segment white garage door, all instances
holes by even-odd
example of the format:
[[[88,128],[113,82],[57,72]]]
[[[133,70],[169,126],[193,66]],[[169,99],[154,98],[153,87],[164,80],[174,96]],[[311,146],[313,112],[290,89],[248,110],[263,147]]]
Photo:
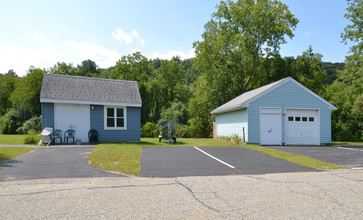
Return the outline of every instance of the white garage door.
[[[63,131],[63,135],[66,130],[70,129],[74,129],[76,132],[76,139],[81,139],[81,143],[88,143],[88,132],[90,129],[90,105],[64,104],[55,104],[54,110],[55,129],[59,129]]]
[[[281,145],[281,109],[279,108],[261,108],[260,111],[260,144],[263,145]]]
[[[286,133],[286,145],[320,145],[319,122],[319,117],[318,110],[308,110],[288,109],[286,112],[286,127],[285,125]]]

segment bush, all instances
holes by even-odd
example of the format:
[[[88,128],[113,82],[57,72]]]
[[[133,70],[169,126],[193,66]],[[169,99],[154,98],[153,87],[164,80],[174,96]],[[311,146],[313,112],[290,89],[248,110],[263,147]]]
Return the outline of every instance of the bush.
[[[37,137],[33,135],[28,135],[30,136],[26,136],[24,139],[24,144],[37,144],[38,140],[38,139]]]
[[[16,131],[21,134],[25,134],[30,133],[30,134],[40,132],[41,128],[41,117],[39,116],[33,116],[32,118],[23,123],[22,127],[19,127]]]
[[[207,119],[204,119],[200,117],[196,117],[189,120],[188,121],[189,127],[189,131],[190,137],[197,138],[207,138],[212,137],[212,122]]]
[[[152,122],[148,122],[142,126],[141,131],[141,136],[144,137],[157,137],[159,133],[159,130],[156,124]]]
[[[185,138],[189,138],[190,136],[189,131],[189,127],[190,126],[181,124],[179,125],[178,126],[176,133],[177,137]]]

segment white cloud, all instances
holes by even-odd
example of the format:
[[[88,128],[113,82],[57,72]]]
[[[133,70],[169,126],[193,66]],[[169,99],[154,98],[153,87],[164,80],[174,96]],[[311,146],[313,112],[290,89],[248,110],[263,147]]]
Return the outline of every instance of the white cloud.
[[[133,39],[133,36],[130,34],[126,32],[125,32],[121,29],[116,29],[116,32],[112,32],[112,37],[117,40],[120,41],[121,45],[123,43],[129,44],[132,43]]]
[[[26,71],[28,70],[30,66],[33,66],[41,68],[47,68],[52,67],[57,61],[61,61],[66,57],[61,53],[50,46],[50,47],[41,48],[41,49],[26,48],[19,46],[8,45],[0,48],[0,60],[2,60],[0,67],[0,73],[4,73],[11,69],[12,69],[20,76],[26,75]]]
[[[43,42],[43,37],[39,35],[37,35],[29,34],[28,36],[34,40],[38,42]]]
[[[117,53],[114,51],[108,50],[101,46],[89,44],[90,43],[82,42],[81,43],[70,41],[65,41],[64,46],[69,49],[68,50],[67,54],[68,53],[72,54],[77,60],[77,64],[84,60],[89,59],[95,61],[98,66],[103,68],[107,68],[116,64],[116,62],[121,56]],[[75,60],[76,59],[72,59],[74,64]],[[75,54],[71,53],[75,52]]]
[[[137,31],[136,30],[132,30],[132,34],[135,38],[139,38],[139,35]]]
[[[128,45],[134,42],[141,45],[141,47],[143,47],[145,42],[144,41],[140,36],[138,32],[134,29],[130,32],[132,33],[128,33],[119,28],[114,32],[112,32],[112,37],[117,40],[122,44],[124,44],[124,43]]]
[[[162,54],[157,52],[154,52],[152,56],[148,57],[151,59],[155,59],[158,58],[162,59],[166,59],[170,60],[171,58],[175,56],[179,56],[182,59],[186,59],[190,58],[195,57],[195,53],[193,49],[188,53],[184,53],[183,51],[176,51],[172,50],[167,52],[167,53]]]
[[[43,47],[37,49],[11,45],[1,46],[0,44],[0,60],[2,61],[0,65],[0,73],[5,73],[12,69],[20,76],[26,75],[28,68],[32,66],[39,68],[49,68],[54,66],[58,62],[73,63],[75,66],[84,60],[89,59],[93,60],[100,68],[107,68],[116,64],[116,62],[121,56],[114,51],[108,50],[101,46],[91,44],[83,42],[65,41],[61,50],[55,48],[49,43],[45,43]]]

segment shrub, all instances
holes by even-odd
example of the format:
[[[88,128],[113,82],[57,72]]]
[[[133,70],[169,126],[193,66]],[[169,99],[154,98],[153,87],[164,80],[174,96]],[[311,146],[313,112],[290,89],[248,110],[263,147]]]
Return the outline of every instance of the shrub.
[[[148,122],[142,126],[141,131],[141,136],[144,137],[157,137],[159,133],[159,130],[156,124],[152,122]]]
[[[179,125],[178,126],[176,133],[177,137],[185,138],[189,138],[190,136],[189,131],[189,127],[190,126],[181,124]]]
[[[200,117],[195,117],[189,120],[188,121],[189,127],[189,131],[190,137],[197,138],[208,138],[212,136],[212,122],[208,119],[204,119]]]
[[[38,139],[37,137],[33,135],[28,135],[30,136],[26,136],[24,139],[24,144],[37,144],[38,140]]]
[[[22,127],[19,127],[16,131],[21,134],[31,133],[35,133],[40,132],[41,128],[41,117],[39,116],[33,116],[32,118],[23,123]]]

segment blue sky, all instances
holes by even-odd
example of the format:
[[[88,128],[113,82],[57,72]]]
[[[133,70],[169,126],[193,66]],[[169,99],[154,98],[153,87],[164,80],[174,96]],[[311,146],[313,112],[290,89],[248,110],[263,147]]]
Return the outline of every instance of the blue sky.
[[[102,1],[88,0],[34,0],[30,1],[10,0],[0,2],[0,73],[4,73],[13,68],[18,75],[23,76],[31,65],[42,68],[48,68],[54,66],[57,61],[71,63],[75,66],[85,59],[90,59],[96,62],[99,67],[106,68],[115,64],[120,57],[138,51],[148,58],[160,58],[169,59],[173,56],[178,55],[183,58],[193,57],[194,53],[192,45],[194,41],[201,40],[201,35],[204,30],[204,24],[210,20],[212,13],[216,11],[216,6],[220,0],[152,0],[127,0],[106,0]],[[323,61],[336,62],[343,62],[349,50],[349,45],[344,45],[341,41],[340,34],[349,22],[343,17],[347,4],[345,0],[281,0],[288,5],[290,10],[300,21],[295,32],[295,37],[282,47],[280,52],[282,56],[295,56],[300,55],[311,45],[314,51],[323,55]]]

